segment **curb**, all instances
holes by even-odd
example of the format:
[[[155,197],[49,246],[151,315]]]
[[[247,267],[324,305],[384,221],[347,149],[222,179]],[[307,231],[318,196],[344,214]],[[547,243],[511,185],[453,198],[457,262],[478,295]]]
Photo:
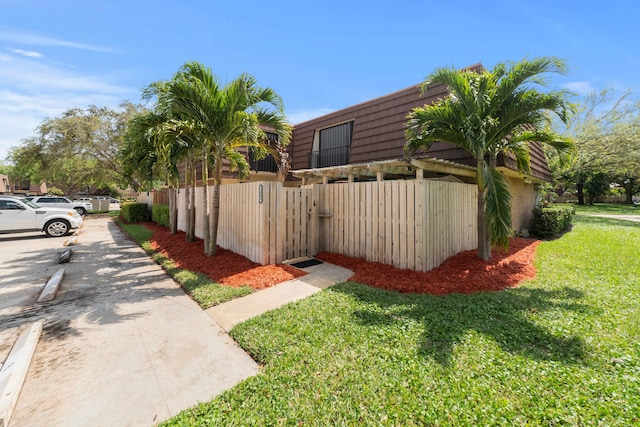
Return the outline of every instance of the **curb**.
[[[65,271],[63,267],[50,278],[37,300],[37,302],[43,302],[50,301],[54,299],[57,291],[61,282]]]
[[[7,358],[0,371],[0,427],[6,427],[17,402],[17,400],[24,382],[39,339],[42,331],[42,321],[37,321],[24,331],[20,335],[14,344]]]

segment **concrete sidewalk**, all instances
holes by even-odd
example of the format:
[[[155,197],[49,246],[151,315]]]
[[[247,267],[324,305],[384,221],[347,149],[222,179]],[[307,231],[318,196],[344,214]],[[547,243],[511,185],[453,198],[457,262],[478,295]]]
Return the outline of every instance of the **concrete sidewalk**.
[[[42,320],[44,325],[27,377],[11,419],[11,427],[30,426],[102,426],[153,425],[201,401],[205,401],[258,372],[257,364],[134,243],[126,239],[110,218],[90,218],[86,220],[66,269],[64,280],[54,301],[37,304],[36,299],[45,282],[38,286],[31,281],[21,287],[14,279],[33,270],[34,266],[20,263],[7,263],[0,280],[0,288],[6,285],[9,304],[0,304],[1,336],[8,341],[29,323]],[[30,243],[30,253],[42,265],[59,255],[48,247],[40,248],[38,239]],[[55,240],[47,239],[43,243],[50,244]]]
[[[327,263],[323,263],[301,269],[309,274],[303,276],[228,302],[207,309],[206,313],[220,325],[225,331],[229,331],[232,327],[241,322],[270,310],[277,308],[283,305],[309,296],[331,285],[345,281],[354,274],[351,270]]]
[[[630,215],[598,214],[582,214],[580,215],[587,216],[592,216],[613,219],[617,219],[635,222],[640,222],[640,215]]]

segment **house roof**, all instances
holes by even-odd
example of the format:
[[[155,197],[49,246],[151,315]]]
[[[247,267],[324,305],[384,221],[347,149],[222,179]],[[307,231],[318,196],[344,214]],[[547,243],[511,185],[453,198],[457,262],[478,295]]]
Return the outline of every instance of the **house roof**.
[[[353,122],[352,139],[349,156],[349,164],[359,165],[392,159],[403,159],[405,142],[404,127],[407,115],[413,108],[433,103],[447,95],[446,85],[436,84],[428,87],[426,93],[422,94],[421,85],[416,85],[361,103],[294,125],[292,141],[289,147],[292,171],[299,172],[293,176],[300,176],[303,170],[308,174],[310,163],[310,154],[313,148],[315,131],[347,122]],[[429,158],[443,159],[464,166],[475,166],[475,161],[471,154],[449,143],[439,142],[433,144],[426,154]],[[539,144],[531,144],[531,177],[538,180],[548,181],[552,178],[542,149]],[[499,165],[510,174],[517,175],[515,162],[508,158],[499,158]],[[468,69],[477,69],[482,65],[475,65]]]

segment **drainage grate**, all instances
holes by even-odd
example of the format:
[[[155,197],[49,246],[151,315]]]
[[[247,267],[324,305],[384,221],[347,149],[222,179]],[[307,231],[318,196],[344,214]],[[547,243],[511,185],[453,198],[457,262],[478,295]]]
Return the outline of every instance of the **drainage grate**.
[[[305,268],[316,265],[322,264],[323,262],[319,260],[315,259],[311,259],[307,260],[294,263],[291,263],[290,265],[297,268]]]

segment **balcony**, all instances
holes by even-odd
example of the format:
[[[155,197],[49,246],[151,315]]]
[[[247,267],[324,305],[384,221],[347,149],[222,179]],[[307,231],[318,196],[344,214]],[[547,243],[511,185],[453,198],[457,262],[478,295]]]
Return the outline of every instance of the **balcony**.
[[[349,145],[316,151],[311,151],[309,161],[310,168],[319,168],[324,167],[345,165],[349,163],[350,149]]]
[[[276,161],[271,155],[267,155],[264,159],[258,160],[255,159],[253,154],[250,150],[248,158],[248,161],[251,171],[264,172],[268,172],[277,173],[278,170]]]

